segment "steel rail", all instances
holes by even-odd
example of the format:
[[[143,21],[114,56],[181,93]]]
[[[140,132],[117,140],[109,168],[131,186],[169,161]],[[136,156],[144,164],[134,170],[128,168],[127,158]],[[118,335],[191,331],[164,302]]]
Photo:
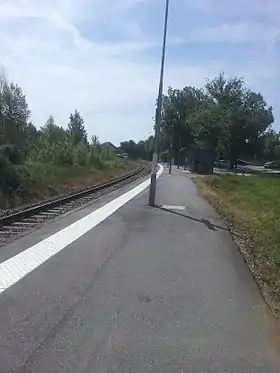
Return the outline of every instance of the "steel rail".
[[[115,185],[121,182],[129,179],[137,175],[145,169],[143,166],[139,166],[136,170],[125,175],[111,180],[105,183],[96,185],[87,189],[71,194],[65,197],[63,197],[41,204],[37,205],[33,207],[22,210],[18,212],[7,215],[0,218],[0,227],[12,224],[12,223],[20,221],[25,218],[28,218],[32,216],[42,212],[65,204],[72,201],[77,200],[81,198],[99,191]]]

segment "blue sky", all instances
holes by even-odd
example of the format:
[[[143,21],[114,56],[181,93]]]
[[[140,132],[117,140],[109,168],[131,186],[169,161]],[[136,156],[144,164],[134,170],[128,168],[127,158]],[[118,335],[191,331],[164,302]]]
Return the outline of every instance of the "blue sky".
[[[152,133],[155,102],[157,92],[164,6],[164,0],[0,0],[0,63],[10,80],[16,81],[25,91],[32,114],[32,119],[37,127],[43,125],[49,114],[53,114],[58,125],[67,126],[69,114],[76,108],[82,113],[89,135],[95,134],[103,141],[111,141],[117,144],[126,139],[141,140]],[[166,67],[165,86],[182,87],[186,85],[203,86],[205,78],[211,78],[223,71],[229,76],[242,76],[250,88],[262,93],[267,101],[274,107],[276,129],[280,118],[278,94],[280,83],[279,59],[280,55],[279,29],[280,5],[279,0],[237,0],[230,2],[219,0],[170,0],[170,11]]]

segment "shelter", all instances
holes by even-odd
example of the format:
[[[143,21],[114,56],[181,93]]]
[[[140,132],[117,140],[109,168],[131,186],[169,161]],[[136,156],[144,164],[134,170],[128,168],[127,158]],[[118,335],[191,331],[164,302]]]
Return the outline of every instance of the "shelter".
[[[192,147],[190,148],[189,148],[187,153],[186,162],[187,166],[190,168],[191,172],[202,174],[212,174],[213,172],[214,152],[210,150],[200,148]]]

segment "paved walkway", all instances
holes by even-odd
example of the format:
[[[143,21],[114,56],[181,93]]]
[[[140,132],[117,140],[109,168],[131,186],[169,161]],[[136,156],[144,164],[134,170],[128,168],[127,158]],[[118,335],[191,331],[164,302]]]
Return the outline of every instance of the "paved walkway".
[[[147,191],[138,196],[97,227],[64,250],[6,292],[0,298],[1,313],[0,326],[0,373],[59,373],[63,372],[80,373],[226,373],[280,373],[280,356],[273,319],[229,233],[219,217],[206,201],[199,197],[189,174],[174,169],[174,174],[170,176],[165,171],[158,181],[157,203],[165,208],[151,208],[147,206]]]

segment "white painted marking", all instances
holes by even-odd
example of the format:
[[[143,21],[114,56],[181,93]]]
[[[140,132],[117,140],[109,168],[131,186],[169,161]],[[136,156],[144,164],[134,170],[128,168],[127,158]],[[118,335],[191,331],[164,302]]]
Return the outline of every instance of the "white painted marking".
[[[83,218],[31,247],[0,264],[0,294],[13,285],[45,262],[50,258],[59,252],[82,236],[95,227],[148,187],[150,183],[150,178],[136,187]],[[160,164],[160,168],[157,174],[157,178],[163,173],[163,168]]]
[[[162,205],[163,210],[164,209],[171,210],[178,210],[182,211],[185,210],[185,206],[169,205]]]

